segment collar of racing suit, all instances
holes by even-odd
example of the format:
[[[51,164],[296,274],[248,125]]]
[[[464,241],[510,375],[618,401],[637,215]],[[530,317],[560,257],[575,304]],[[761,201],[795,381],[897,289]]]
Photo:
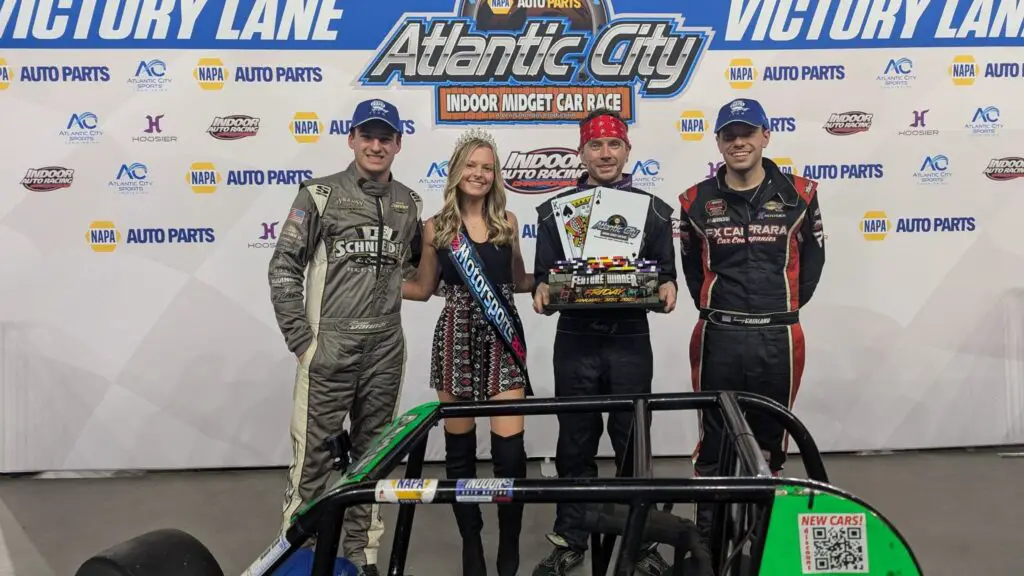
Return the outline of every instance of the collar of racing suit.
[[[765,178],[767,182],[768,193],[761,195],[761,202],[765,201],[776,195],[780,197],[783,203],[788,206],[796,206],[799,198],[791,179],[779,169],[778,165],[768,158],[762,158],[762,166],[765,171]],[[724,191],[729,189],[724,180],[726,168],[724,163],[717,171],[716,178],[719,190]]]
[[[621,179],[610,185],[597,185],[588,183],[589,174],[585,173],[582,177],[577,180],[576,185],[577,189],[585,189],[594,188],[600,186],[623,190],[627,190],[632,188],[632,175],[623,173]]]
[[[371,180],[361,176],[357,170],[355,161],[352,161],[346,170],[353,179],[360,190],[369,195],[377,197],[389,196],[391,192],[391,187],[393,180],[393,174],[389,173],[387,182],[379,182]]]

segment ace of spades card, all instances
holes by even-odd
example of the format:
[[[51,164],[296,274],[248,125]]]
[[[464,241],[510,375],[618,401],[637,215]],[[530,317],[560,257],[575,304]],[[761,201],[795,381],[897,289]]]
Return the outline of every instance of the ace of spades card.
[[[651,198],[643,194],[602,187],[593,190],[593,198],[589,214],[589,222],[582,256],[586,258],[620,256],[630,258],[638,258],[644,239],[644,231]]]
[[[582,191],[553,200],[552,205],[564,254],[566,259],[581,258],[587,233],[590,211],[594,194],[592,190]]]

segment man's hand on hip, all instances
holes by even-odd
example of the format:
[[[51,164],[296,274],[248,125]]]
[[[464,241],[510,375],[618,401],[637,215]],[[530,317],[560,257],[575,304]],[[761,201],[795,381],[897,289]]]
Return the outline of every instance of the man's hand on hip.
[[[659,287],[659,299],[666,304],[664,311],[668,313],[673,311],[676,305],[677,291],[675,285],[671,282],[666,282]]]

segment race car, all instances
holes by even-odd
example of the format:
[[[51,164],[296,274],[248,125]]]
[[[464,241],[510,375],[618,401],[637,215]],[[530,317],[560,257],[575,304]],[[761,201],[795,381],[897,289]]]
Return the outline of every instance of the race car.
[[[752,393],[702,392],[630,396],[553,398],[455,403],[427,402],[401,415],[376,438],[371,448],[354,462],[339,454],[345,473],[324,495],[296,513],[290,524],[245,571],[242,576],[346,576],[354,572],[346,560],[337,558],[342,519],[347,506],[377,502],[399,505],[388,575],[403,576],[417,506],[460,502],[470,494],[476,503],[483,497],[493,502],[553,503],[571,501],[592,503],[586,521],[592,536],[593,575],[632,576],[641,543],[655,541],[675,547],[674,576],[782,576],[810,574],[862,574],[880,576],[920,576],[922,569],[906,541],[882,514],[863,501],[830,483],[815,442],[803,424],[782,405]],[[635,413],[629,453],[616,477],[592,479],[524,478],[486,482],[421,477],[429,432],[444,418],[628,411]],[[727,477],[653,478],[648,422],[651,412],[662,410],[719,410],[726,428],[721,457]],[[171,529],[147,533],[103,551],[82,564],[75,576],[225,576],[204,544],[182,531]],[[757,411],[780,422],[798,447],[808,479],[775,477],[770,473],[743,413]],[[671,513],[672,504],[714,502],[716,507],[710,543],[698,538],[693,522]],[[404,478],[388,477],[407,456]],[[315,541],[312,551],[304,544]]]

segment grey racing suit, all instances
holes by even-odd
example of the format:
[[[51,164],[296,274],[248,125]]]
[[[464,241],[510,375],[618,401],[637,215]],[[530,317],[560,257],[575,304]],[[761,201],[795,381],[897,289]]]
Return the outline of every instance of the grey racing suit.
[[[302,183],[281,232],[269,266],[270,291],[276,319],[289,350],[300,358],[295,381],[291,434],[293,454],[289,469],[283,514],[285,528],[297,511],[324,493],[331,470],[331,453],[324,442],[342,430],[346,415],[351,418],[352,461],[360,457],[371,440],[396,416],[407,354],[400,316],[402,280],[412,276],[420,254],[422,200],[415,192],[393,179],[382,184],[361,178],[352,163],[345,171]],[[343,521],[344,555],[356,565],[375,564],[379,542],[384,529],[378,505],[349,507]]]

